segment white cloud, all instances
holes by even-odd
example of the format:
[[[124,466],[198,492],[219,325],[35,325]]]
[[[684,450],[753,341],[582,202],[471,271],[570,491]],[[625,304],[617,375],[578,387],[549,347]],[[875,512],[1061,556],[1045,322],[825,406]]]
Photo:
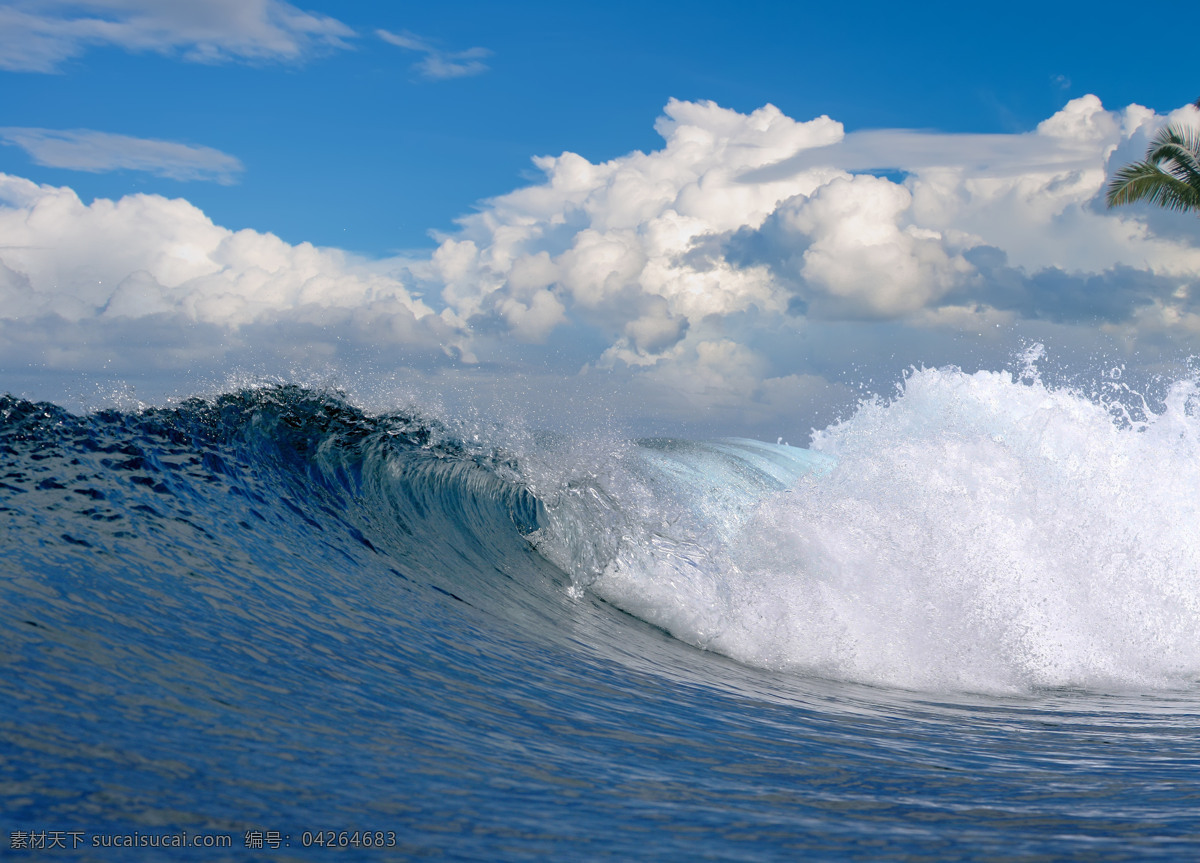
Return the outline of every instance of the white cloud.
[[[970,274],[971,266],[961,256],[948,251],[941,232],[906,223],[913,197],[905,187],[867,174],[832,180],[808,197],[796,196],[775,211],[784,229],[808,242],[795,275],[808,286],[811,312],[820,309],[826,317],[846,316],[891,317],[921,309],[941,297]]]
[[[463,51],[451,52],[443,51],[424,39],[408,32],[397,34],[380,29],[375,31],[379,38],[398,47],[426,55],[413,66],[423,77],[433,80],[440,80],[473,76],[487,71],[489,67],[482,61],[493,53],[486,48],[474,47]]]
[[[595,166],[574,153],[534,160],[546,175],[546,182],[489,201],[481,213],[462,219],[460,233],[446,238],[432,260],[451,317],[462,324],[494,314],[516,290],[549,291],[579,319],[608,332],[613,340],[610,356],[635,363],[669,349],[695,320],[754,307],[783,311],[787,299],[760,274],[716,259],[689,265],[684,259],[698,239],[717,232],[757,226],[784,200],[798,193],[810,193],[838,172],[818,168],[798,178],[752,185],[738,182],[737,175],[804,149],[840,139],[842,126],[825,117],[799,124],[770,106],[745,116],[710,103],[671,102],[656,127],[667,141],[662,151],[637,153]]]
[[[0,176],[0,320],[31,321],[53,317],[69,322],[113,322],[167,315],[179,327],[202,322],[222,333],[261,323],[334,324],[359,331],[364,338],[389,340],[433,351],[452,348],[462,339],[399,280],[337,251],[307,244],[291,245],[272,235],[249,230],[233,231],[216,225],[188,201],[151,195],[130,195],[117,201],[99,199],[86,206],[71,189],[42,186],[12,176]]]
[[[916,170],[910,183],[914,196],[914,217],[935,231],[952,227],[977,237],[980,243],[1004,249],[1011,264],[1033,271],[1050,267],[1083,272],[1098,272],[1122,264],[1159,271],[1165,268],[1192,274],[1200,271],[1200,253],[1193,246],[1153,237],[1139,218],[1128,210],[1105,211],[1101,204],[1104,185],[1121,160],[1112,158],[1122,144],[1136,140],[1137,157],[1144,150],[1146,135],[1164,121],[1136,104],[1119,113],[1106,111],[1095,96],[1087,96],[1071,101],[1062,111],[1040,124],[1036,132],[1013,137],[1030,151],[1023,170],[1019,157],[998,169],[991,163],[975,169],[969,161],[946,159]],[[1049,158],[1035,151],[1050,146],[1058,158]]]
[[[1061,289],[1051,307],[1036,295],[1035,284],[1068,281],[1120,286],[1120,294],[1099,298],[1094,312],[1105,321],[1131,317],[1140,305],[1161,301],[1163,276],[1189,282],[1200,280],[1200,250],[1187,238],[1158,236],[1137,211],[1106,211],[1101,196],[1114,161],[1138,148],[1164,119],[1137,105],[1111,113],[1093,95],[1074,100],[1032,132],[1018,135],[953,135],[895,130],[843,134],[841,125],[827,118],[797,123],[770,105],[746,116],[710,103],[671,102],[657,127],[666,141],[662,149],[593,164],[573,153],[535,159],[546,181],[486,202],[480,213],[461,219],[459,232],[444,239],[433,260],[450,318],[462,324],[500,316],[513,300],[539,290],[554,313],[522,320],[522,336],[538,336],[570,319],[608,332],[611,342],[605,360],[647,367],[676,353],[680,340],[710,338],[702,322],[750,312],[835,319],[918,317],[923,320],[962,318],[934,314],[943,305],[961,308],[998,302],[1007,310],[1059,318],[1085,317],[1090,300],[1084,290]],[[903,181],[855,173],[869,169],[899,169]],[[1179,116],[1196,120],[1189,106]]]
[[[666,141],[660,149],[595,164],[573,153],[535,159],[545,180],[488,201],[440,243],[426,276],[441,292],[444,319],[466,330],[505,330],[527,342],[547,341],[560,329],[598,333],[602,347],[590,366],[631,371],[642,397],[700,412],[765,416],[784,407],[777,394],[818,389],[816,370],[834,365],[814,352],[864,365],[955,361],[965,338],[979,357],[1003,354],[999,333],[1053,334],[1062,344],[1098,349],[1190,351],[1200,347],[1200,230],[1136,209],[1106,210],[1103,187],[1117,165],[1140,156],[1154,130],[1168,119],[1139,106],[1108,112],[1093,95],[1074,100],[1029,134],[956,136],[894,129],[850,134],[828,117],[797,123],[769,105],[747,116],[709,103],[670,102],[656,127]],[[821,337],[816,327],[866,321],[895,322],[886,329],[840,331],[850,346]],[[546,313],[518,315],[536,295]],[[1185,106],[1173,118],[1196,123],[1195,109]],[[899,171],[882,176],[860,173],[868,169]]]
[[[0,340],[27,349],[30,331],[40,331],[64,364],[63,332],[91,344],[128,333],[129,321],[167,321],[191,352],[200,338],[255,338],[314,357],[393,346],[480,363],[469,379],[611,378],[625,397],[652,411],[755,423],[770,434],[820,393],[847,393],[835,376],[846,369],[892,375],[910,363],[962,362],[967,343],[980,362],[993,363],[1026,334],[1093,351],[1105,336],[1128,350],[1195,351],[1200,345],[1200,230],[1185,216],[1166,223],[1145,209],[1105,209],[1102,190],[1115,165],[1139,156],[1163,117],[1138,106],[1107,112],[1094,96],[1074,100],[1032,132],[1017,135],[961,136],[899,130],[850,133],[826,116],[798,123],[770,105],[746,115],[710,103],[670,102],[656,126],[664,145],[597,164],[573,153],[535,159],[544,180],[484,202],[424,260],[363,262],[335,250],[290,245],[269,234],[217,227],[188,202],[143,195],[85,205],[71,192],[4,177],[0,186]],[[1196,123],[1196,109],[1184,107],[1174,117]],[[866,168],[900,171],[875,177]]]
[[[91,172],[100,172],[126,169],[146,172],[162,177],[178,180],[212,180],[225,185],[234,183],[244,167],[238,159],[213,148],[187,145],[175,142],[139,138],[90,130],[55,130],[35,128],[0,127],[0,141],[23,148],[38,165]]]
[[[158,0],[0,0],[0,68],[15,71],[54,72],[66,61],[82,55],[90,47],[110,45],[136,52],[147,51],[181,55],[185,60],[206,63],[229,61],[273,61],[298,62],[323,51],[346,48],[355,32],[333,17],[303,11],[282,0],[191,0],[187,2],[162,2]]]

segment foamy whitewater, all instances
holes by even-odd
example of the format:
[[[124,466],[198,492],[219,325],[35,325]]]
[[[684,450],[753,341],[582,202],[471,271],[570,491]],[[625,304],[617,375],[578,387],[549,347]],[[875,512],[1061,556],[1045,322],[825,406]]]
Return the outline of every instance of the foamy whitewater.
[[[1161,414],[1144,410],[1135,422],[1121,403],[1097,402],[1073,390],[1048,388],[1032,375],[927,369],[911,373],[894,399],[865,402],[851,419],[815,434],[811,451],[746,441],[701,445],[651,444],[634,452],[607,481],[562,495],[554,506],[581,509],[565,538],[548,536],[538,546],[604,599],[688,642],[749,664],[888,686],[949,691],[1028,691],[1039,686],[1115,690],[1184,687],[1200,678],[1200,430],[1195,382],[1174,384]],[[612,547],[596,552],[596,535]]]
[[[1179,380],[1154,407],[1114,382],[1088,389],[1049,385],[1037,375],[1035,350],[1017,371],[911,370],[890,397],[869,400],[803,447],[748,440],[615,440],[603,433],[566,436],[403,411],[369,414],[337,394],[289,386],[252,388],[164,408],[74,415],[48,404],[0,398],[0,699],[0,800],[6,852],[29,855],[51,836],[82,837],[76,856],[111,854],[118,835],[192,859],[346,858],[553,859],[1185,859],[1200,851],[1196,766],[1200,759],[1200,386]],[[188,844],[180,835],[227,838],[226,846]]]

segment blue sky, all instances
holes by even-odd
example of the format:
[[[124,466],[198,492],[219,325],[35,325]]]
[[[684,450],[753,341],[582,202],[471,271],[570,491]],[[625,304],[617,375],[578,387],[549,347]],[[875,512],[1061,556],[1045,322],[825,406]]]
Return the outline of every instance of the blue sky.
[[[242,163],[233,185],[177,181],[131,170],[92,174],[37,166],[18,146],[0,147],[0,170],[77,189],[84,197],[146,192],[187,197],[222,225],[270,230],[291,242],[309,241],[375,253],[433,245],[428,230],[446,230],[479,199],[507,192],[529,175],[531,156],[575,151],[595,162],[660,145],[651,125],[669,98],[712,101],[745,113],[769,102],[797,120],[828,114],[852,129],[899,127],[959,132],[1026,132],[1073,97],[1094,92],[1108,105],[1143,104],[1166,111],[1195,98],[1181,53],[1125,44],[1114,58],[1117,10],[1094,4],[1004,4],[990,8],[960,4],[650,3],[643,2],[394,4],[302,3],[298,8],[334,18],[351,31],[341,47],[314,42],[297,56],[188,63],[188,46],[78,45],[78,53],[53,64],[54,71],[4,71],[4,126],[91,130],[216,148]],[[409,33],[447,55],[482,48],[480,72],[456,78],[429,77],[417,65],[429,55],[388,44],[377,32]],[[25,7],[51,10],[46,17],[117,16],[120,6],[40,3]]]
[[[237,370],[286,375],[298,368],[354,379],[351,364],[369,362],[435,390],[493,394],[581,391],[671,423],[730,431],[796,424],[861,390],[853,377],[893,379],[909,364],[1000,365],[1030,339],[1049,340],[1058,354],[1122,353],[1126,360],[1160,368],[1194,350],[1200,320],[1190,292],[1200,277],[1195,220],[1135,210],[1106,212],[1100,203],[1106,171],[1141,154],[1149,134],[1169,117],[1188,120],[1196,93],[1182,53],[1123,39],[1123,9],[1094,4],[933,5],[550,3],[395,4],[116,0],[0,0],[0,231],[0,388],[80,403],[122,380],[154,400]]]

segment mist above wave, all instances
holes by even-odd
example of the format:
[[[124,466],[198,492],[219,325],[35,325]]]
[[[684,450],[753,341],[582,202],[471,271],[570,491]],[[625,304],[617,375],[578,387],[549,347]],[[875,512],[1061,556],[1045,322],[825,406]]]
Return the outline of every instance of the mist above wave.
[[[645,448],[549,501],[547,526],[534,538],[543,552],[573,573],[577,584],[688,642],[754,665],[897,687],[938,690],[1027,691],[1038,688],[1157,689],[1190,685],[1200,677],[1200,390],[1192,380],[1173,384],[1162,409],[1131,412],[1114,400],[1044,384],[1033,371],[965,373],[955,369],[923,369],[908,376],[893,399],[865,401],[851,418],[815,434],[811,452],[758,443],[755,455],[712,446],[677,450]],[[762,470],[765,458],[792,466],[792,477]]]

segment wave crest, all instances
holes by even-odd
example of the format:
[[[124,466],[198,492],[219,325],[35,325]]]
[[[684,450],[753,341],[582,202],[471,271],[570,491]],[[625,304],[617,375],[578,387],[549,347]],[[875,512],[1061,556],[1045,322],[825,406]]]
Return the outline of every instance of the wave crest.
[[[1048,387],[1033,375],[927,369],[911,373],[894,400],[866,402],[852,418],[815,435],[812,449],[827,460],[822,470],[804,450],[757,445],[796,466],[796,477],[786,488],[736,477],[737,456],[719,469],[693,460],[691,476],[642,456],[635,469],[613,472],[603,493],[623,516],[600,526],[613,550],[597,565],[578,556],[564,564],[596,594],[688,642],[754,665],[897,687],[933,690],[1022,691],[1047,687],[1106,689],[1177,687],[1200,678],[1200,436],[1196,383],[1176,383],[1159,414],[1147,410],[1134,422],[1127,412],[1069,389]],[[663,523],[663,510],[686,515]]]

